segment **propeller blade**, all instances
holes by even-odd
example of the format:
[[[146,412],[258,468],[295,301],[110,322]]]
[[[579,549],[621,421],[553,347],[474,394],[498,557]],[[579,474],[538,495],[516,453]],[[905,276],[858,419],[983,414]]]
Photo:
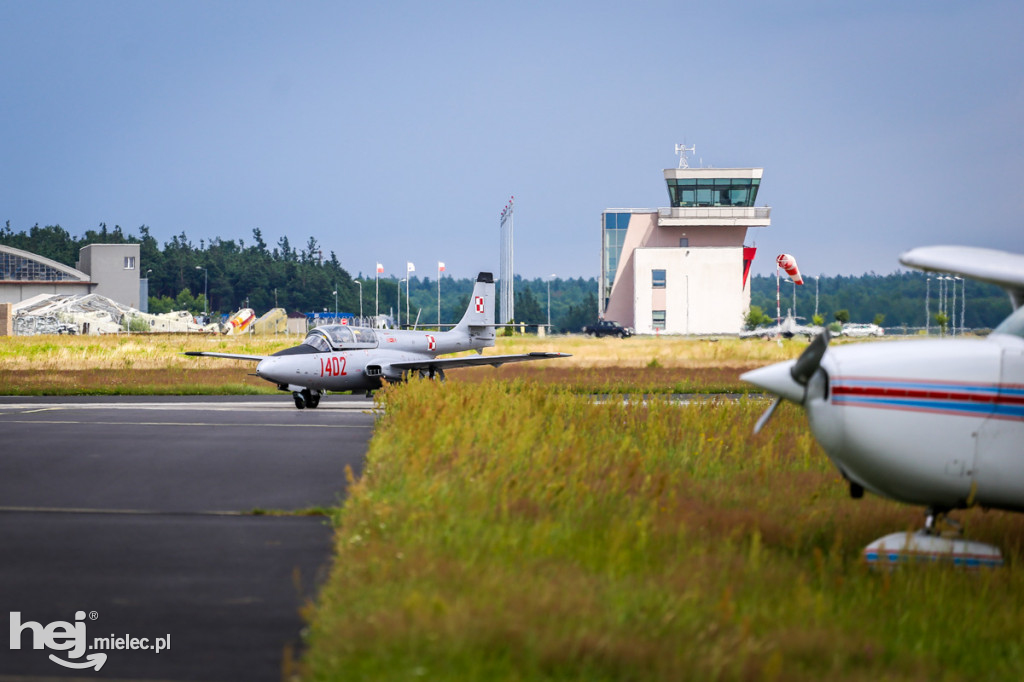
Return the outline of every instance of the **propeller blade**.
[[[754,428],[754,434],[756,435],[760,433],[760,432],[770,419],[783,399],[782,397],[776,397],[775,399],[758,420]]]
[[[799,357],[790,372],[793,380],[805,387],[819,367],[830,340],[830,335],[827,327],[817,336]]]

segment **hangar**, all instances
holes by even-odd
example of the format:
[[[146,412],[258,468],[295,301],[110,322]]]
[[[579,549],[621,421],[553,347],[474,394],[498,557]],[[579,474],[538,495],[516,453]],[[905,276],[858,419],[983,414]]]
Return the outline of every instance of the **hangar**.
[[[96,293],[129,307],[144,311],[148,308],[148,280],[140,277],[140,244],[92,244],[81,248],[75,269],[43,256],[0,244],[0,303],[18,303],[42,294],[57,294],[72,295]]]

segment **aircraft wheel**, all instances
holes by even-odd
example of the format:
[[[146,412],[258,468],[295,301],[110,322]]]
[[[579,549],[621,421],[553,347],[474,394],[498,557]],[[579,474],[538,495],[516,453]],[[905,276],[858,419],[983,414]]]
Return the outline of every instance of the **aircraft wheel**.
[[[305,409],[306,405],[305,401],[302,395],[298,392],[293,392],[293,396],[295,404],[297,409]]]
[[[314,408],[318,407],[321,398],[320,394],[313,394],[306,400],[308,408]]]

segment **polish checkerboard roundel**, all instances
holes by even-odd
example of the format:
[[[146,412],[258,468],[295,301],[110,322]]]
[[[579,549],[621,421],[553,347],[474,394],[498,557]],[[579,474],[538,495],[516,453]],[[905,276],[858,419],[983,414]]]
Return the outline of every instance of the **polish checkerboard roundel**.
[[[436,338],[432,335],[426,335],[427,343],[428,350],[432,351],[436,349]]]
[[[475,300],[475,308],[476,312],[481,313],[485,313],[484,306],[484,298],[476,295]]]

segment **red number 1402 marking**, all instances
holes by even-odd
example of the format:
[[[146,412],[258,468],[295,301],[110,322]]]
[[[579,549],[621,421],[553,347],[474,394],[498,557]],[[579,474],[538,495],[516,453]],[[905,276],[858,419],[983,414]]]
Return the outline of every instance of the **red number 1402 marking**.
[[[320,357],[321,365],[321,376],[331,375],[332,376],[343,376],[347,375],[346,370],[346,358],[343,356],[333,356],[325,359]]]

